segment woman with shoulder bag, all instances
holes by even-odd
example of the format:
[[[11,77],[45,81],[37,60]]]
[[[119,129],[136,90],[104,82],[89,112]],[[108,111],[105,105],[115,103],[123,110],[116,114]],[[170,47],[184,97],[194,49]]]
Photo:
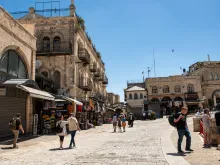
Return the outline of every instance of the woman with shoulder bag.
[[[67,134],[67,132],[66,125],[69,123],[66,121],[64,121],[64,117],[63,116],[59,116],[59,119],[56,124],[57,132],[58,137],[59,135],[60,141],[60,148],[62,151],[63,147],[64,138]]]

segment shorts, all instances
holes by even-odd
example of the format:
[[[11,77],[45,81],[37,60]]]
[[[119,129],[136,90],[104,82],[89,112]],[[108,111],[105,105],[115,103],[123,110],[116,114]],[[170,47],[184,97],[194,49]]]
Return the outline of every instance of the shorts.
[[[117,122],[113,122],[113,126],[117,126]]]
[[[217,133],[219,136],[220,134],[220,126],[218,126],[216,127]]]
[[[64,140],[64,136],[59,136],[61,142],[65,141]]]
[[[210,131],[210,127],[209,126],[205,126],[204,124],[203,129],[204,134],[210,134],[211,132]]]
[[[126,122],[122,122],[122,126],[125,127],[126,126]]]

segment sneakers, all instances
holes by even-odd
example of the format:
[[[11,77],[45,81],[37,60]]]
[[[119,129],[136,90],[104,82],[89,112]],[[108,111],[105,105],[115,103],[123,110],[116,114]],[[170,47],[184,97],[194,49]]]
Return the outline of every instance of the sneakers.
[[[185,152],[181,150],[180,151],[179,149],[178,154],[185,154]]]
[[[190,149],[186,149],[186,151],[194,152],[193,151],[195,150]]]

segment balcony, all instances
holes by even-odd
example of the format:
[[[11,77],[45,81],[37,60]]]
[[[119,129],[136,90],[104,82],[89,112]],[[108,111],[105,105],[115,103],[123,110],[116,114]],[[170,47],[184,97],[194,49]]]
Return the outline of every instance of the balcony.
[[[94,75],[96,77],[100,77],[101,76],[100,71],[98,68]]]
[[[87,51],[86,49],[82,48],[80,48],[78,52],[78,57],[82,62],[86,64],[90,64],[90,56]]]
[[[88,78],[84,78],[80,79],[80,88],[85,91],[92,91],[92,83],[90,79]]]
[[[199,98],[198,92],[187,92],[189,93],[185,93],[185,101],[188,102],[197,102]]]
[[[103,81],[104,79],[104,75],[105,77],[104,73],[101,73],[99,79],[99,81]]]
[[[108,80],[107,76],[105,76],[103,81],[104,82],[102,83],[107,85],[108,84]]]
[[[96,72],[97,67],[96,64],[97,63],[93,63],[92,65],[91,63],[89,68],[91,72]]]
[[[70,42],[60,42],[62,43],[53,46],[53,47],[49,44],[43,45],[45,44],[41,44],[40,46],[41,47],[37,49],[36,54],[37,56],[41,56],[54,55],[54,56],[57,55],[71,55],[72,53],[72,47]]]

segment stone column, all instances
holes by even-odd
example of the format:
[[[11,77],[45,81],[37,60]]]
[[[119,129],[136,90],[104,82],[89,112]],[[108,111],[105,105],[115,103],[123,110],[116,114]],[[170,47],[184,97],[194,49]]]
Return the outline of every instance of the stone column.
[[[31,94],[28,94],[26,102],[26,128],[23,128],[26,130],[24,131],[30,133],[32,132],[33,120],[33,106],[32,99],[30,95]]]
[[[214,106],[215,108],[217,104],[216,103],[216,96],[213,96]]]

